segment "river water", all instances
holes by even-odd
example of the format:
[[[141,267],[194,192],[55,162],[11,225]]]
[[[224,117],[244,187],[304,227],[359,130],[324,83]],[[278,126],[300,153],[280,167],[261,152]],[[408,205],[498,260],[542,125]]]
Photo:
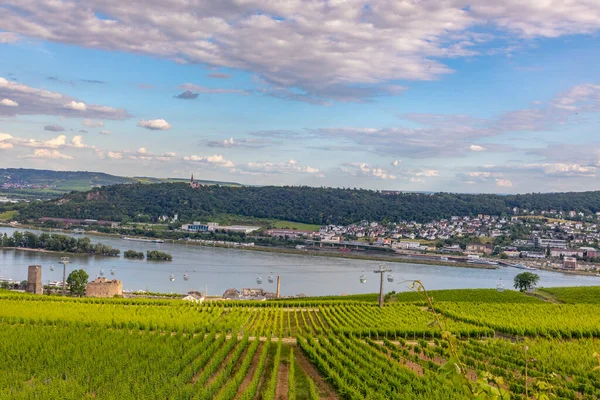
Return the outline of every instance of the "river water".
[[[294,255],[180,244],[163,244],[127,241],[114,237],[88,235],[92,242],[100,242],[121,250],[121,254],[130,248],[137,251],[158,250],[172,254],[173,262],[134,260],[114,257],[70,256],[71,263],[67,265],[67,274],[74,269],[85,269],[91,279],[98,277],[102,268],[106,277],[111,278],[110,271],[114,267],[115,273],[114,278],[122,280],[124,289],[182,293],[192,290],[208,291],[209,295],[221,295],[227,288],[261,287],[268,291],[276,292],[276,283],[269,283],[267,277],[281,275],[281,296],[302,294],[311,295],[333,295],[377,292],[379,288],[379,275],[372,273],[380,263],[393,270],[395,282],[391,283],[385,281],[385,291],[407,291],[406,284],[397,283],[401,280],[420,279],[427,289],[494,288],[501,280],[507,288],[511,287],[514,276],[524,271],[506,266],[496,270],[426,265],[415,263],[393,263],[302,255]],[[0,277],[22,280],[27,279],[27,265],[42,265],[42,278],[44,282],[62,280],[62,267],[59,254],[14,250],[0,250]],[[536,271],[540,278],[539,284],[546,287],[559,286],[579,286],[600,285],[600,277],[569,275],[556,272]],[[10,236],[17,229],[0,226],[0,234],[6,233]],[[366,283],[360,284],[360,277],[363,273],[368,278]],[[262,286],[256,283],[257,276],[263,277]],[[189,281],[184,281],[183,275],[189,273]],[[171,273],[176,277],[172,283],[169,278]],[[56,267],[53,272],[49,268],[52,263]],[[28,230],[37,234],[41,231]],[[68,235],[78,237],[82,235]]]

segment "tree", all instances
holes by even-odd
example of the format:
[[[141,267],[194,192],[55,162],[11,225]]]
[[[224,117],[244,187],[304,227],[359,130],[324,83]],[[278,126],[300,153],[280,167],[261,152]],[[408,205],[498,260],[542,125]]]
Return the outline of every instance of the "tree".
[[[539,279],[539,275],[529,272],[524,272],[515,276],[514,281],[514,287],[520,291],[523,292],[534,287],[538,283]]]
[[[509,258],[508,255],[504,252],[503,251],[500,255],[500,259],[507,259]]]
[[[69,286],[69,290],[71,294],[77,296],[82,297],[85,293],[87,283],[89,276],[82,268],[78,270],[72,271],[69,275],[67,279],[67,283]]]

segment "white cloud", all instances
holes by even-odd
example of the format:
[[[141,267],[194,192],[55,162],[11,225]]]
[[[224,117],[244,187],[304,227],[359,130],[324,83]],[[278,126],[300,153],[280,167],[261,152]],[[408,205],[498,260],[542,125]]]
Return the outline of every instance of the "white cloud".
[[[144,155],[150,154],[147,150],[146,148],[142,147],[137,150],[138,155],[139,154]]]
[[[269,142],[263,139],[241,139],[237,140],[232,137],[221,141],[217,140],[213,140],[204,142],[207,147],[218,148],[262,148],[268,146]]]
[[[78,135],[79,136],[74,136],[71,141],[71,145],[76,148],[84,148],[89,147],[83,143],[83,139],[82,136]]]
[[[473,144],[469,146],[469,148],[471,151],[478,152],[484,151],[486,149],[482,146]]]
[[[18,107],[19,105],[17,102],[7,98],[3,98],[5,99],[0,100],[0,105],[10,107]]]
[[[119,152],[115,152],[109,151],[107,153],[108,158],[113,159],[123,159],[123,154]]]
[[[100,120],[85,119],[81,122],[83,126],[91,128],[104,127],[104,122]]]
[[[97,118],[119,120],[131,117],[124,109],[119,109],[101,105],[88,104],[63,94],[35,88],[0,77],[0,99],[10,99],[18,104],[18,107],[0,107],[0,116],[31,115],[55,115],[69,117],[76,117]]]
[[[57,148],[66,145],[67,141],[67,135],[60,135],[49,140],[25,139],[15,138],[14,140],[17,144],[25,147],[44,148]]]
[[[101,130],[99,133],[102,135],[110,135],[111,133],[111,131],[105,130]]]
[[[4,44],[13,43],[19,41],[20,39],[18,35],[10,32],[0,32],[0,44]]]
[[[13,139],[12,135],[1,133],[0,131],[0,150],[4,150],[11,149],[15,146],[9,141]]]
[[[508,179],[496,179],[495,182],[496,186],[501,187],[505,187],[509,188],[513,186],[512,181]]]
[[[246,70],[257,75],[271,88],[294,88],[283,95],[305,101],[360,99],[378,93],[391,82],[402,80],[431,80],[453,71],[443,62],[449,58],[472,57],[488,50],[482,46],[493,38],[495,47],[507,53],[517,40],[579,34],[595,34],[600,28],[600,3],[593,0],[541,1],[537,0],[471,0],[381,0],[367,4],[361,0],[333,1],[264,1],[252,0],[229,2],[215,0],[199,2],[171,0],[149,2],[144,0],[118,1],[114,0],[98,1],[5,0],[7,7],[3,8],[2,33],[0,41],[15,41],[18,35],[79,46],[137,53],[171,59],[181,63],[198,64]],[[477,32],[485,24],[494,35]],[[99,12],[111,19],[98,17]]]
[[[144,128],[152,130],[168,130],[172,127],[171,126],[166,120],[162,119],[146,120],[143,119],[139,121],[137,125]]]
[[[394,160],[393,162],[392,160],[392,164],[394,167],[398,167],[402,161],[400,160]]]
[[[185,161],[197,163],[213,165],[222,167],[229,168],[235,167],[235,164],[231,161],[227,160],[221,155],[201,156],[193,155],[191,156],[187,156],[183,157],[184,162]]]
[[[78,111],[86,111],[87,107],[85,103],[81,102],[72,101],[64,105],[64,109],[65,108]]]
[[[598,111],[600,108],[600,85],[588,84],[583,84],[571,88],[566,92],[554,99],[552,103],[554,107],[568,111],[587,110],[593,110]]]
[[[64,159],[68,160],[73,159],[73,157],[61,153],[57,150],[45,149],[35,149],[32,154],[28,156],[25,157],[30,158],[38,158],[59,159]]]
[[[435,177],[439,176],[439,172],[438,170],[430,169],[426,169],[428,170],[423,170],[414,172],[414,175],[417,177]]]
[[[250,162],[240,167],[240,168],[243,173],[258,174],[276,174],[299,173],[311,174],[320,177],[324,175],[318,170],[320,169],[310,166],[304,166],[298,163],[296,160],[291,159],[286,162],[278,162],[260,161]]]
[[[372,177],[384,180],[395,180],[397,176],[390,173],[390,172],[384,169],[377,167],[373,167],[366,163],[345,163],[340,166],[341,171],[355,177]]]
[[[523,167],[527,169],[538,169],[543,171],[546,175],[555,176],[562,176],[567,177],[571,176],[590,177],[595,177],[596,167],[592,166],[586,166],[578,164],[552,163],[543,163],[541,164],[525,164]]]

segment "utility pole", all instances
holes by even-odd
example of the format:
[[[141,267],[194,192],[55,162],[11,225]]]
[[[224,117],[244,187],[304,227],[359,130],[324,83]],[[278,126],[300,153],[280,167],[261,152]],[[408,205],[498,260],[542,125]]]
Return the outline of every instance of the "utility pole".
[[[379,303],[379,307],[383,307],[384,299],[383,287],[384,279],[384,273],[389,272],[391,272],[391,269],[385,269],[380,263],[379,268],[379,270],[372,271],[375,273],[379,273],[380,275],[380,284]]]
[[[63,276],[62,291],[62,295],[65,296],[66,294],[66,266],[69,262],[69,257],[62,257],[60,263],[64,264],[63,265]]]

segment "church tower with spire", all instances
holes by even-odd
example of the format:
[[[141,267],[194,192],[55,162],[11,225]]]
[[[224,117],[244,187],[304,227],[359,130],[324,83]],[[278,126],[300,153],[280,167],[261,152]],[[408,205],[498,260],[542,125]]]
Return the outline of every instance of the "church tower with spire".
[[[190,181],[190,186],[193,188],[198,188],[202,185],[200,183],[196,182],[195,183],[194,176],[192,173]]]

